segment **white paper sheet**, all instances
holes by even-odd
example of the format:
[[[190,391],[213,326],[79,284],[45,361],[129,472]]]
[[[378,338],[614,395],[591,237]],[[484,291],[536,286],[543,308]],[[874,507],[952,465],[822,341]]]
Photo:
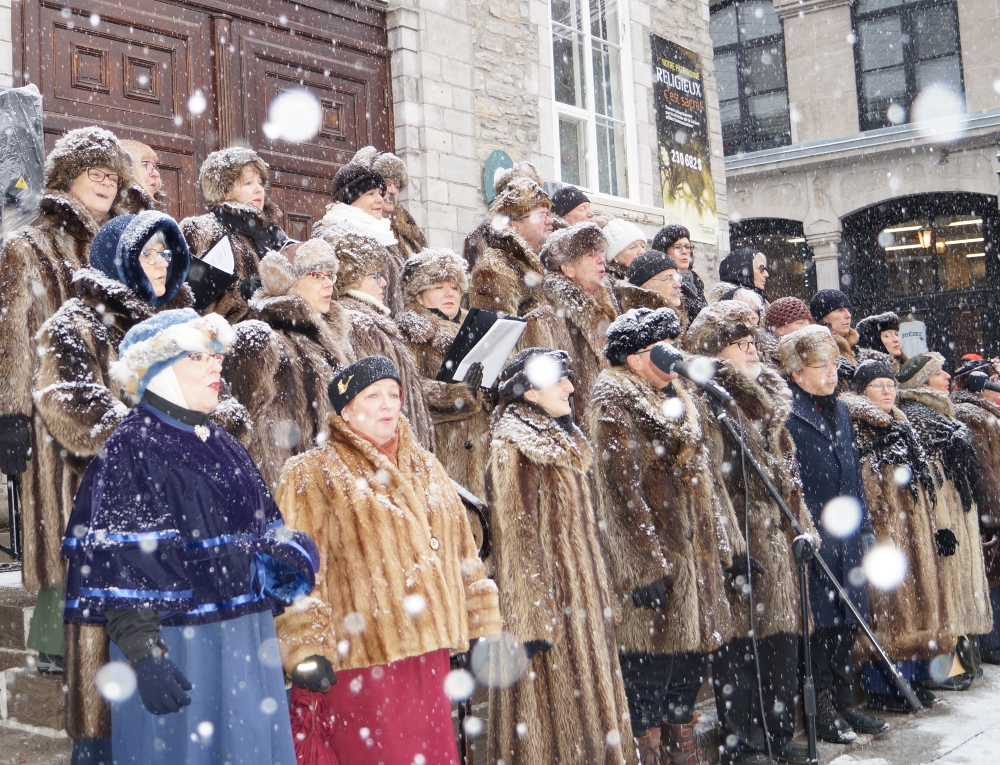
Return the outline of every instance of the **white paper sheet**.
[[[476,362],[483,362],[483,375],[482,386],[486,388],[492,387],[526,327],[526,321],[499,318],[466,356],[459,365],[453,377],[454,381],[459,382],[464,380],[469,368]]]
[[[205,255],[202,259],[204,262],[229,274],[233,274],[235,269],[235,263],[233,250],[230,240],[228,236],[224,236],[221,240],[214,245]]]

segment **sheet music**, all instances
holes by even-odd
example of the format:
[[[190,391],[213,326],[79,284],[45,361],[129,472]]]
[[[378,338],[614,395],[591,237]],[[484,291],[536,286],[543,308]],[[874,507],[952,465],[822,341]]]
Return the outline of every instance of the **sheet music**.
[[[214,245],[205,255],[202,260],[206,263],[229,274],[233,274],[235,270],[235,261],[232,246],[228,236],[225,236]]]
[[[493,385],[527,325],[525,321],[499,318],[460,363],[453,377],[454,381],[459,382],[464,380],[469,368],[476,362],[483,362],[483,374],[482,387],[489,388]]]

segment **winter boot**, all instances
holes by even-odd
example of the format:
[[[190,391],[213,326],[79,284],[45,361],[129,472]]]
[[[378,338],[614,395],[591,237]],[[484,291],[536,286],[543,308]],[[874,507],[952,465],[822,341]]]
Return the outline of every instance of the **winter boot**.
[[[694,714],[690,723],[673,724],[665,723],[660,728],[661,734],[668,757],[666,762],[670,765],[710,765],[704,756],[701,749],[697,744],[695,730],[700,714]]]
[[[844,706],[837,709],[841,716],[851,727],[854,731],[867,734],[879,734],[889,730],[889,725],[885,720],[865,713],[861,708],[854,706]]]
[[[832,743],[846,744],[855,740],[857,735],[850,725],[838,712],[833,703],[831,690],[827,689],[819,693],[817,699],[817,711],[815,719],[817,738]]]
[[[660,728],[651,728],[646,730],[646,734],[637,739],[637,748],[639,752],[639,765],[664,765],[669,761],[665,751],[661,743],[661,733]]]

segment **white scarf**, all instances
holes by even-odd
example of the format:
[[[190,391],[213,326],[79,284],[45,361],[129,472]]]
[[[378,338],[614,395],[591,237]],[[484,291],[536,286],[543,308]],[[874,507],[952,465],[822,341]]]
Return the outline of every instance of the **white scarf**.
[[[164,399],[184,409],[190,409],[172,367],[167,367],[150,380],[145,389],[150,391]]]
[[[339,225],[376,240],[383,246],[391,246],[397,243],[391,229],[391,224],[388,218],[377,219],[359,208],[339,202],[328,206],[327,211],[321,222],[327,225]]]

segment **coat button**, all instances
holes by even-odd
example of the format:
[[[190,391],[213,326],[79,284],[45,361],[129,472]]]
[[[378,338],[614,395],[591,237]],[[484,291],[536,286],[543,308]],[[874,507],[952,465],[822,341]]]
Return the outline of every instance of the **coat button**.
[[[430,548],[435,551],[439,550],[440,546],[440,541],[436,537],[432,536],[429,543]]]
[[[467,450],[471,450],[472,448],[472,442],[470,441],[466,441],[463,447]]]

